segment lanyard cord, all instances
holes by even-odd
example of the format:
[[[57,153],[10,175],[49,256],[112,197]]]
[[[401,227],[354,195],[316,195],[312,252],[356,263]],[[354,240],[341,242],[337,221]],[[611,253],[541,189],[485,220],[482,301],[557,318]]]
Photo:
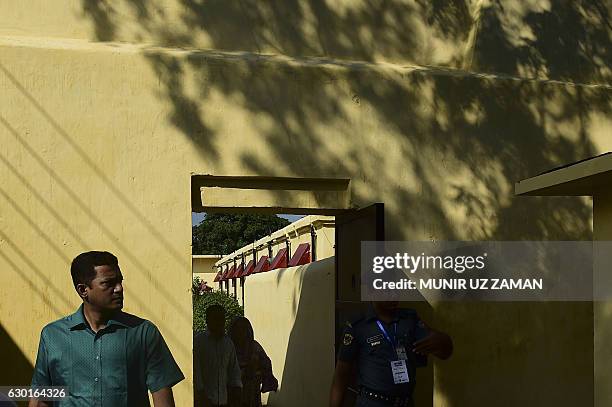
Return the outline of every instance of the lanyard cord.
[[[396,322],[393,323],[394,330],[394,334],[393,341],[389,334],[384,327],[383,323],[379,320],[376,320],[377,324],[379,328],[382,332],[387,341],[389,342],[397,358],[400,359],[400,355],[398,353],[399,342],[397,339],[397,327],[398,323]]]
[[[377,324],[379,328],[382,332],[387,341],[389,342],[394,349],[395,350],[397,343],[396,344],[397,338],[397,322],[393,322],[394,330],[394,334],[393,341],[389,334],[384,327],[381,321],[377,319]]]

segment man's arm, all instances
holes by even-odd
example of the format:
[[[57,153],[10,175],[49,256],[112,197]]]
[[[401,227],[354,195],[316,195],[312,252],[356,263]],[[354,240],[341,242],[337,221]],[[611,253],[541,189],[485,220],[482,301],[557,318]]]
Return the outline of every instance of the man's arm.
[[[352,363],[342,360],[338,360],[335,371],[331,388],[330,401],[330,407],[341,407],[343,402],[345,393],[352,376],[353,367]]]
[[[161,392],[158,396],[162,406],[174,406],[173,397],[171,387],[184,379],[183,375],[175,361],[168,347],[156,326],[149,322],[148,323],[145,340],[145,379],[147,387],[151,392],[155,401],[155,393]],[[167,400],[172,399],[171,404],[163,404],[163,400]]]
[[[355,340],[355,333],[352,325],[348,322],[343,333],[341,345],[338,354],[338,359],[335,370],[330,393],[330,407],[340,407],[344,400],[347,388],[349,384],[353,384],[353,380],[355,375],[355,368],[357,365],[359,345],[357,340]]]
[[[45,402],[37,400],[33,398],[29,401],[28,407],[50,407],[48,406],[50,405]]]
[[[155,392],[152,393],[153,403],[155,407],[173,407],[175,406],[172,389],[171,387],[164,387]]]
[[[50,373],[48,369],[48,362],[45,339],[44,338],[44,329],[41,334],[37,356],[32,381],[32,387],[37,386],[52,386],[52,383]],[[49,407],[48,403],[33,398],[28,402],[28,407]]]
[[[278,389],[278,380],[274,377],[272,368],[272,364],[270,359],[263,348],[259,343],[255,342],[256,349],[259,352],[260,368],[262,372],[262,381],[261,392],[263,393],[272,391],[276,392]]]

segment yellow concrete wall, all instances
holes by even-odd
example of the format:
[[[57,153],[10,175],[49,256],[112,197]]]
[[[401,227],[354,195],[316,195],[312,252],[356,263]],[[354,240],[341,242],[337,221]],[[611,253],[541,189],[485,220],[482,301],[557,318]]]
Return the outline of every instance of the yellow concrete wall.
[[[206,281],[210,287],[216,288],[217,283],[213,283],[217,273],[214,268],[215,262],[222,256],[210,255],[197,255],[192,257],[192,267],[193,277],[199,277],[202,281]]]
[[[612,301],[598,301],[593,304],[594,324],[594,353],[596,357],[594,361],[595,407],[603,407],[612,404],[612,390],[609,385],[612,378],[612,351],[609,345],[612,338]],[[593,198],[594,202],[593,206],[594,214],[594,239],[600,241],[612,242],[612,193],[607,190],[597,191]],[[609,262],[607,261],[603,264],[596,263],[596,267],[602,267],[595,272],[609,274]]]
[[[240,305],[244,306],[244,299],[246,294],[245,292],[245,288],[247,287],[244,287],[246,283],[245,281],[236,280],[237,291],[236,292],[236,298]]]
[[[594,239],[601,241],[612,241],[612,193],[608,190],[602,190],[595,193],[593,197],[594,201],[593,209],[594,213],[594,217],[593,221],[594,225]]]
[[[278,54],[338,57],[356,60],[408,61],[435,64],[454,64],[463,54],[472,20],[468,5],[435,10],[426,3],[414,1],[393,1],[380,8],[361,0],[347,0],[328,2],[290,1],[275,3],[251,1],[232,3],[213,1],[198,2],[173,0],[126,1],[58,0],[52,4],[43,0],[33,0],[26,5],[16,2],[0,6],[0,35],[73,38],[100,41],[122,41],[163,45]],[[453,26],[452,31],[441,30],[440,23],[427,20],[435,12],[448,14],[445,24]]]
[[[334,258],[328,258],[308,265],[276,270],[247,277],[245,288],[245,315],[253,325],[256,339],[264,348],[272,361],[274,375],[279,381],[279,392],[270,393],[267,400],[269,406],[324,406],[328,403],[329,389],[334,368]]]
[[[40,77],[34,70],[21,77],[20,67],[13,65],[7,48],[3,48],[0,70],[3,106],[0,116],[0,181],[0,268],[3,280],[13,282],[0,288],[0,320],[7,333],[30,363],[34,361],[41,328],[49,322],[74,311],[80,302],[70,280],[69,263],[81,251],[96,249],[110,250],[117,255],[125,278],[125,310],[151,320],[159,327],[187,379],[175,388],[179,405],[185,405],[191,396],[192,323],[190,289],[191,282],[190,211],[190,203],[184,200],[158,199],[163,195],[188,196],[190,187],[189,174],[176,167],[172,170],[155,165],[168,159],[181,142],[148,147],[143,152],[142,136],[147,134],[154,139],[155,124],[133,119],[136,110],[148,110],[146,96],[135,106],[130,92],[118,91],[116,102],[122,100],[123,109],[107,98],[113,93],[109,87],[121,87],[125,79],[115,73],[132,70],[127,65],[113,67],[115,79],[110,83],[103,80],[94,86],[96,73],[89,72],[70,51],[62,56],[52,51],[48,56],[55,55],[58,64]],[[92,56],[99,64],[107,58],[93,52]],[[60,94],[69,89],[72,96],[63,99]],[[18,378],[21,384],[28,383],[30,378]],[[3,352],[3,359],[17,357]],[[151,176],[160,182],[151,186]],[[7,378],[3,384],[18,384]]]
[[[0,288],[0,323],[5,334],[1,340],[15,350],[8,363],[22,367],[24,381],[35,357],[40,329],[45,323],[73,311],[79,303],[68,276],[69,261],[83,249],[108,249],[118,255],[126,277],[126,309],[157,323],[188,379],[175,389],[178,406],[191,403],[191,264],[190,173],[351,178],[352,203],[361,207],[375,201],[385,202],[387,239],[591,239],[590,202],[579,198],[513,197],[513,183],[539,172],[611,149],[610,88],[497,77],[437,69],[259,56],[249,54],[157,48],[118,43],[106,44],[41,36],[81,36],[47,31],[46,21],[72,30],[72,23],[58,23],[68,11],[59,4],[3,2],[0,16],[11,15],[9,36],[0,39],[0,274],[5,283]],[[452,360],[435,365],[435,406],[543,405],[584,404],[592,397],[592,306],[588,304],[435,304],[433,323],[454,335],[457,350]],[[92,28],[97,23],[86,13],[80,17]],[[184,27],[164,26],[172,35]],[[514,56],[528,66],[529,57]],[[48,20],[33,18],[39,10]]]
[[[297,0],[270,3],[253,0],[229,3],[217,0],[207,1],[152,0],[144,1],[109,0],[30,0],[26,2],[6,0],[0,4],[0,35],[66,38],[152,44],[166,46],[302,56],[329,57],[349,60],[444,66],[486,72],[498,72],[525,77],[549,78],[591,83],[610,83],[612,76],[607,49],[609,41],[609,16],[612,12],[612,4],[602,0],[563,1],[471,0],[453,0],[434,2],[411,0],[398,0],[376,3],[360,0],[313,1]]]

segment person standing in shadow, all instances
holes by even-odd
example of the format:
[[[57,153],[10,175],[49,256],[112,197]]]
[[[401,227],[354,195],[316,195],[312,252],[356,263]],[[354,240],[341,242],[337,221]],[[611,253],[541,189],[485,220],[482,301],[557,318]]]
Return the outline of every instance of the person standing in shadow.
[[[241,373],[233,343],[224,332],[225,320],[225,310],[221,305],[213,304],[206,309],[206,318],[207,330],[194,336],[194,365],[195,407],[218,407],[222,406],[239,407],[242,393]]]
[[[243,386],[241,407],[261,407],[261,393],[264,393],[278,390],[278,380],[273,376],[271,361],[262,347],[258,342],[254,340],[254,334],[252,326],[249,320],[244,317],[238,317],[233,322],[229,330],[229,335],[235,346],[241,371],[241,378]]]
[[[365,315],[351,323],[347,323],[343,336],[330,394],[330,407],[344,406],[345,396],[349,384],[357,373],[358,396],[355,406],[364,407],[414,407],[413,394],[416,383],[416,371],[418,367],[424,367],[427,363],[427,356],[431,355],[443,360],[448,359],[453,354],[453,343],[450,336],[427,325],[420,319],[415,310],[409,309],[401,309],[397,301],[378,301],[372,303]]]

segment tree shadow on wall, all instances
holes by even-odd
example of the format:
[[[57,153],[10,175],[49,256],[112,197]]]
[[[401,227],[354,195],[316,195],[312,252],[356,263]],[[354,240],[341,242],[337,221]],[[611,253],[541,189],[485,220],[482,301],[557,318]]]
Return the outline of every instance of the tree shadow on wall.
[[[604,1],[590,1],[586,0],[573,2],[553,1],[548,5],[520,5],[500,0],[494,0],[490,5],[481,11],[480,21],[481,25],[475,47],[473,68],[478,71],[508,73],[506,74],[548,78],[583,83],[610,83],[612,79],[612,72],[610,68],[612,60],[612,3]]]
[[[557,165],[591,156],[597,152],[588,135],[592,112],[610,112],[610,88],[596,89],[513,80],[492,80],[460,72],[435,69],[386,71],[365,62],[377,60],[380,54],[414,61],[427,60],[426,46],[411,41],[419,36],[414,24],[397,24],[418,15],[431,36],[469,45],[469,33],[475,30],[472,55],[458,55],[446,65],[453,67],[468,65],[477,69],[519,75],[542,72],[556,79],[598,82],[610,79],[605,72],[612,63],[608,4],[600,1],[552,2],[548,9],[532,7],[516,10],[499,1],[475,10],[465,1],[407,3],[388,1],[370,1],[340,10],[320,1],[268,3],[179,0],[179,24],[164,24],[165,11],[158,2],[143,0],[116,3],[82,0],[83,14],[94,22],[96,40],[126,40],[120,26],[128,21],[122,11],[138,24],[139,36],[161,45],[197,48],[200,36],[206,36],[215,50],[239,50],[235,53],[188,51],[180,55],[148,50],[145,55],[162,83],[157,96],[174,106],[168,121],[198,146],[203,158],[218,163],[219,128],[205,102],[218,91],[256,117],[267,117],[273,125],[257,130],[275,157],[283,161],[285,173],[301,176],[324,173],[333,176],[353,175],[362,163],[372,168],[389,158],[385,148],[363,148],[368,142],[352,130],[364,124],[363,116],[384,122],[383,138],[390,139],[405,160],[398,173],[382,174],[369,196],[393,196],[396,201],[420,207],[438,234],[451,238],[458,234],[445,215],[444,199],[462,207],[473,220],[471,238],[491,238],[503,231],[516,201],[504,203],[512,194],[507,185]],[[486,195],[457,183],[443,198],[435,186],[442,177],[431,166],[447,163],[466,168],[467,175],[479,181]],[[255,174],[277,175],[278,168],[247,149],[241,153],[242,163]],[[582,215],[589,209],[568,199],[553,207]],[[423,179],[419,192],[398,183],[404,173]],[[255,53],[269,47],[298,59],[283,59]],[[552,235],[547,227],[558,228],[551,222],[529,233],[531,238]],[[569,123],[579,122],[571,135],[554,123]],[[495,227],[485,225],[492,214],[504,216]],[[441,159],[421,156],[422,148],[442,155]],[[589,227],[577,225],[576,236],[587,237]],[[326,126],[333,130],[334,146],[330,146]],[[355,191],[355,202],[362,201],[363,192]],[[400,239],[405,224],[393,230]],[[316,27],[315,36],[303,27]],[[319,56],[323,59],[299,59],[304,56]]]
[[[467,1],[398,3],[372,0],[341,12],[320,1],[304,2],[209,2],[181,1],[179,24],[166,25],[158,2],[141,0],[122,3],[138,23],[138,36],[161,45],[186,48],[184,52],[172,53],[151,49],[144,54],[161,81],[157,97],[173,106],[168,121],[197,146],[205,162],[218,163],[222,130],[211,104],[218,103],[218,95],[247,112],[258,139],[245,138],[236,153],[247,172],[261,175],[351,177],[354,203],[385,201],[388,218],[394,221],[385,228],[389,239],[540,240],[591,239],[591,206],[578,198],[514,198],[514,183],[548,169],[600,153],[592,137],[595,118],[610,116],[612,91],[609,85],[588,86],[510,77],[500,78],[444,68],[391,67],[370,63],[378,60],[432,62],[482,72],[494,72],[526,78],[544,78],[598,84],[611,83],[610,6],[603,1],[551,2],[548,7],[530,6],[514,7],[512,2],[495,1],[474,11]],[[527,370],[543,380],[551,376],[546,364],[559,355],[547,353],[551,333],[559,332],[559,315],[570,313],[587,318],[590,306],[582,304],[523,304],[519,306],[458,304],[436,310],[444,326],[461,331],[455,360],[478,364],[481,359],[471,354],[470,344],[477,343],[495,351],[501,370],[506,362],[514,377]],[[96,40],[126,40],[121,31],[124,19],[105,1],[82,0],[84,14],[95,23]],[[448,405],[459,405],[470,397],[458,390],[482,381],[477,370],[451,363],[436,378],[441,394],[453,394]],[[573,323],[564,334],[577,342],[566,341],[554,350],[575,358],[568,362],[577,377],[593,371],[579,359],[592,361],[592,351],[576,349],[591,328]],[[460,49],[443,61],[431,56],[436,46],[422,46],[411,22],[417,10],[423,14],[427,33]],[[200,37],[206,37],[214,51],[198,51]],[[503,390],[503,381],[492,381],[482,388]],[[257,142],[266,145],[266,156],[249,147]],[[512,312],[512,328],[505,331],[505,319]],[[504,353],[510,348],[516,356],[514,365]],[[542,352],[545,358],[530,358],[533,351]],[[259,54],[272,51],[292,57]],[[586,400],[590,395],[579,393],[579,400]]]
[[[181,0],[171,3],[152,0],[128,0],[121,2],[112,2],[105,0],[81,0],[82,15],[94,22],[94,40],[105,41],[120,40],[134,42],[140,39],[159,45],[177,47],[211,48],[218,50],[281,54],[292,56],[314,56],[366,61],[373,61],[379,58],[392,61],[415,60],[419,57],[429,58],[434,51],[434,44],[427,42],[428,36],[458,43],[466,41],[472,22],[469,3],[463,0],[402,2],[382,0],[372,0],[353,4],[331,3],[320,0],[307,1],[259,2],[251,0],[238,2]],[[139,24],[135,33],[123,29],[126,24]],[[445,60],[452,64],[459,64],[459,55],[454,55]]]

